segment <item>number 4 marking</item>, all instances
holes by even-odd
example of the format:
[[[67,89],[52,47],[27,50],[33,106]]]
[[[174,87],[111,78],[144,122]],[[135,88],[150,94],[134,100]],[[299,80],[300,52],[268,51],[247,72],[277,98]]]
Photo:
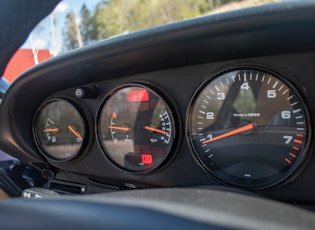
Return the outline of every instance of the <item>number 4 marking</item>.
[[[246,82],[242,84],[240,88],[244,90],[249,90],[250,88],[248,84],[248,82]]]

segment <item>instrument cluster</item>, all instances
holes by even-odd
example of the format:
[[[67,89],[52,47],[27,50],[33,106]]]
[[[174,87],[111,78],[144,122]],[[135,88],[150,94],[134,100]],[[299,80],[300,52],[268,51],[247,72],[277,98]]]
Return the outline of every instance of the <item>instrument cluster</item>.
[[[96,140],[100,151],[111,164],[126,173],[135,174],[143,174],[154,171],[166,164],[174,154],[180,154],[175,151],[182,141],[187,141],[192,157],[196,162],[208,175],[221,183],[248,189],[261,189],[273,186],[283,181],[296,171],[306,158],[311,138],[311,128],[308,108],[300,93],[286,77],[267,69],[248,66],[244,66],[225,70],[207,77],[194,94],[187,107],[186,122],[185,127],[181,127],[176,107],[166,95],[149,84],[135,83],[127,83],[112,89],[102,97],[96,114],[90,114],[94,119],[94,124],[90,123],[85,111],[74,100],[64,97],[49,99],[42,104],[36,113],[33,123],[33,135],[38,149],[47,160],[53,162],[70,162],[79,157],[85,150],[92,139]],[[179,130],[185,129],[186,137],[179,135]]]

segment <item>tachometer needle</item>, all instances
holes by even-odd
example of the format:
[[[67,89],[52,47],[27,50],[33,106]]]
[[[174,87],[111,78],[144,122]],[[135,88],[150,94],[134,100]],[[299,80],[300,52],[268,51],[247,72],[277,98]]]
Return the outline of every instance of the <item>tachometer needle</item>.
[[[78,139],[82,141],[83,139],[81,135],[76,131],[74,130],[72,126],[69,125],[68,128]]]
[[[46,129],[42,131],[45,133],[53,132],[57,132],[60,130],[58,128],[55,128],[51,129]]]
[[[122,131],[128,131],[131,130],[127,127],[124,127],[112,126],[108,126],[109,129],[114,129]]]
[[[240,133],[253,129],[254,125],[253,124],[250,124],[246,125],[242,127],[236,129],[223,134],[215,137],[214,138],[203,141],[202,144],[210,143],[211,142],[221,139]]]
[[[159,133],[166,135],[169,135],[169,132],[168,132],[158,129],[148,126],[143,127],[147,130]]]

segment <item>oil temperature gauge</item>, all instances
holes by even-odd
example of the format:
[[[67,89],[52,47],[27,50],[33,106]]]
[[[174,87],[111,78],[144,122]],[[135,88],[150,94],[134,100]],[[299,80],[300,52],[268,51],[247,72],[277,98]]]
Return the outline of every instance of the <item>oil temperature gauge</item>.
[[[37,114],[34,125],[34,135],[37,144],[42,153],[47,157],[54,160],[68,160],[78,155],[84,142],[85,132],[85,125],[82,117],[78,111],[70,102],[60,99],[51,100],[42,105]]]
[[[159,95],[150,89],[141,85],[128,85],[115,90],[108,95],[105,99],[99,114],[99,125],[98,129],[101,144],[108,157],[117,165],[121,168],[128,171],[137,172],[149,171],[159,166],[167,157],[172,147],[175,135],[175,127],[173,115],[169,107]]]

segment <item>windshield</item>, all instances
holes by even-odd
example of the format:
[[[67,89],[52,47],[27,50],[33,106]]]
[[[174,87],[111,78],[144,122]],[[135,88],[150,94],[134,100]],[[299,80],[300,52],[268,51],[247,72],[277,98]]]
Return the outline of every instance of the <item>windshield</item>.
[[[84,46],[115,36],[126,34],[140,30],[183,20],[212,14],[227,11],[244,8],[281,1],[282,0],[66,0],[60,2],[56,7],[52,13],[43,20],[35,27],[22,47],[18,50],[9,63],[3,76],[11,82],[24,71],[30,67],[50,58],[80,47]]]

